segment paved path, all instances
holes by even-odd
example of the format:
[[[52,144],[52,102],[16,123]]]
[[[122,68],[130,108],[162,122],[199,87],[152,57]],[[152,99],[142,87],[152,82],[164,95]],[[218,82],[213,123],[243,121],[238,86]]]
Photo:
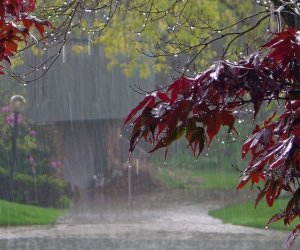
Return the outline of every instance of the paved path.
[[[208,217],[208,210],[220,207],[220,202],[211,201],[207,198],[197,202],[193,199],[181,200],[180,196],[161,198],[151,196],[138,198],[132,205],[128,205],[127,200],[111,201],[100,200],[90,203],[84,203],[77,207],[65,218],[56,225],[48,227],[20,227],[0,229],[0,249],[8,249],[21,250],[25,249],[62,250],[86,250],[109,249],[136,250],[193,249],[256,249],[282,249],[282,245],[287,236],[287,232],[248,228],[224,224],[220,220]],[[299,249],[298,241],[293,249]]]

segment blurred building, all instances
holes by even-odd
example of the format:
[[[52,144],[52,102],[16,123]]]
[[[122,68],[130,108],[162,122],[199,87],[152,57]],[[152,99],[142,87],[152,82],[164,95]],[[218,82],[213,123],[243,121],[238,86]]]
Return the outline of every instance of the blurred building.
[[[134,84],[138,84],[148,89],[154,88],[154,75],[145,80],[137,77],[128,78],[122,72],[120,68],[116,67],[110,72],[107,68],[108,61],[104,55],[103,48],[99,45],[92,45],[86,40],[72,40],[65,45],[59,58],[51,67],[46,75],[29,85],[29,105],[28,115],[33,122],[46,126],[54,126],[55,138],[59,157],[63,164],[63,177],[65,181],[80,188],[88,188],[94,175],[110,178],[114,169],[121,169],[127,161],[128,142],[124,136],[120,136],[125,117],[136,104],[141,100],[142,96],[133,91],[129,86]],[[48,52],[40,56],[32,56],[36,66],[52,54]],[[87,50],[82,53],[74,53],[74,46],[87,46]]]

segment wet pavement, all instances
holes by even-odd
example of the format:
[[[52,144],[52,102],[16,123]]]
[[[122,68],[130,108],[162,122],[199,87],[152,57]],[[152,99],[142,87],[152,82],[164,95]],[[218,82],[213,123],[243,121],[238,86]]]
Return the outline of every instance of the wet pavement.
[[[287,236],[288,232],[249,228],[227,224],[223,224],[220,220],[208,216],[208,211],[224,205],[229,202],[227,198],[229,193],[220,194],[206,193],[187,195],[181,192],[171,192],[145,196],[135,197],[130,205],[126,198],[116,199],[109,199],[102,196],[96,197],[94,201],[83,201],[72,209],[68,215],[53,226],[18,227],[0,228],[0,249],[29,250],[37,249],[54,250],[95,250],[99,249],[108,250],[118,249],[129,250],[192,249],[240,249],[244,250],[257,249],[281,249]],[[300,238],[294,245],[293,249],[299,249]]]

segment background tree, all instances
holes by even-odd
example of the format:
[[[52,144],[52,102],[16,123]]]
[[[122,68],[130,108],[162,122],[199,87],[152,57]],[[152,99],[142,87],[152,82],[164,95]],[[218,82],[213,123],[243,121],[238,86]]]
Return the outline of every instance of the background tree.
[[[185,64],[185,60],[194,57],[198,47],[202,46],[199,39],[218,34],[220,26],[236,22],[244,16],[252,15],[258,7],[252,1],[248,1],[239,8],[234,8],[235,4],[239,4],[238,0],[231,1],[207,0],[172,1],[168,0],[160,1],[156,0],[148,1],[139,0],[129,1],[66,1],[58,0],[54,1],[37,1],[35,13],[40,20],[51,20],[52,29],[44,33],[45,39],[29,42],[26,47],[31,47],[33,52],[42,54],[48,51],[48,59],[33,65],[25,61],[23,68],[27,65],[26,73],[9,70],[9,73],[25,83],[35,80],[37,71],[40,78],[48,70],[60,54],[65,43],[70,39],[86,37],[92,43],[103,43],[106,57],[110,60],[109,68],[118,64],[126,75],[139,74],[141,78],[149,76],[153,71],[166,73],[170,73],[172,68],[176,71],[181,71]],[[216,50],[220,48],[219,44],[214,45],[213,50],[208,50],[212,45],[206,44],[205,57],[196,57],[189,67],[189,73],[193,74],[207,66],[209,61],[216,57]],[[143,53],[155,58],[155,60],[141,55]],[[22,54],[23,50],[18,53]]]

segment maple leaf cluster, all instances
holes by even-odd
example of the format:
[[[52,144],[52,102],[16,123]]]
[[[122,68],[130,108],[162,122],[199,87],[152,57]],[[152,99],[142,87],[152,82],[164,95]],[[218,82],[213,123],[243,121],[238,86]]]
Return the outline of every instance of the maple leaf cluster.
[[[6,0],[0,2],[0,62],[7,61],[10,65],[10,57],[14,55],[18,52],[21,43],[25,43],[26,46],[32,39],[33,35],[31,31],[33,29],[37,30],[41,38],[44,38],[45,34],[45,27],[51,27],[50,21],[43,21],[32,15],[32,14],[35,9],[35,0]],[[4,66],[0,64],[0,74],[4,75]],[[34,38],[36,41],[38,39]]]
[[[273,34],[273,38],[261,48],[260,52],[254,53],[234,63],[226,60],[220,60],[214,63],[211,67],[194,78],[183,76],[174,81],[166,90],[158,90],[146,96],[129,114],[125,123],[131,122],[132,130],[129,152],[130,156],[141,137],[153,144],[152,152],[161,148],[166,148],[179,137],[185,137],[189,146],[198,158],[205,146],[209,146],[211,142],[223,126],[227,127],[233,134],[238,134],[234,126],[240,110],[250,103],[254,107],[253,117],[254,119],[265,101],[279,100],[285,103],[284,112],[280,115],[274,114],[264,122],[262,126],[256,125],[251,135],[242,146],[242,159],[249,153],[252,157],[247,167],[244,171],[238,189],[242,188],[248,183],[257,184],[263,181],[263,187],[260,191],[256,200],[256,206],[264,197],[269,206],[273,205],[274,201],[284,190],[292,193],[292,197],[285,210],[271,218],[268,224],[281,219],[287,224],[300,215],[300,189],[297,181],[300,176],[300,73],[299,69],[300,59],[300,34],[292,28],[287,28],[282,32]],[[290,247],[292,240],[300,229],[299,224],[292,233],[286,244],[286,248]]]

